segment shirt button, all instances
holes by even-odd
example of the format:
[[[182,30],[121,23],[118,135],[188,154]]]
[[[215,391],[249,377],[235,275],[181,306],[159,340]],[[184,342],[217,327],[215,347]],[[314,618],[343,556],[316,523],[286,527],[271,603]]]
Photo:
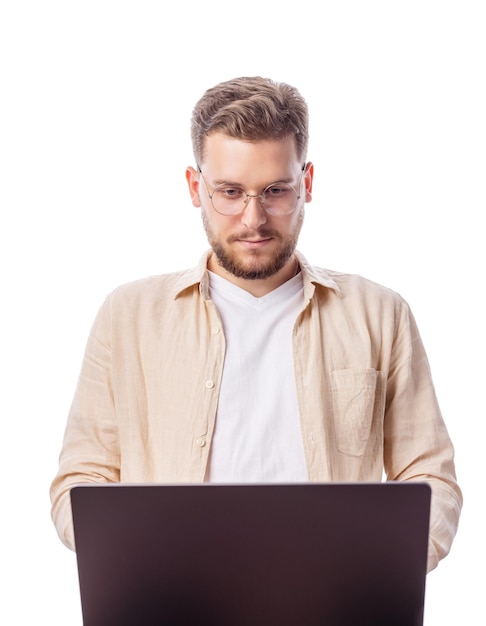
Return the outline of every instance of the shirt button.
[[[207,389],[211,389],[214,388],[215,384],[213,380],[207,380],[205,383],[205,385]]]
[[[219,333],[220,332],[220,328],[218,327],[213,327],[211,331],[213,335],[215,335]]]
[[[200,447],[204,447],[206,445],[206,441],[205,439],[201,437],[196,440],[196,444]]]

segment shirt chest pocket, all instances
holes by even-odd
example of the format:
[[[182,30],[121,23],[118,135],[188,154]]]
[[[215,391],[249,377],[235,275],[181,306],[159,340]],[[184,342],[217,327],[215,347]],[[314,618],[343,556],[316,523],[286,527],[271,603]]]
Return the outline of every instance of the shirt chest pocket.
[[[365,452],[372,433],[373,423],[373,417],[381,418],[383,411],[383,374],[373,369],[356,370],[352,369],[332,371],[332,396],[333,424],[337,448],[340,452],[350,456],[362,456]],[[382,427],[375,423],[375,436],[377,435],[376,430],[382,431]]]

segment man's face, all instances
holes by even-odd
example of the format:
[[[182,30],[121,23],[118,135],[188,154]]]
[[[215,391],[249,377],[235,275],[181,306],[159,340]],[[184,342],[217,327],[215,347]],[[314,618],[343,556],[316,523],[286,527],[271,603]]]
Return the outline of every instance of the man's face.
[[[303,173],[302,164],[297,157],[294,140],[290,138],[277,141],[250,142],[232,138],[219,132],[206,137],[204,161],[200,164],[202,175],[189,167],[186,174],[194,206],[201,207],[203,223],[208,239],[220,268],[239,279],[258,280],[270,278],[282,272],[289,263],[295,263],[292,259],[304,217],[304,203],[311,201],[312,177],[313,173],[312,164],[308,164]],[[293,211],[289,214],[276,216],[267,214],[258,198],[251,198],[241,212],[236,215],[222,215],[213,208],[209,195],[219,184],[228,183],[242,189],[249,195],[258,195],[269,185],[276,182],[286,182],[293,186],[300,196]]]

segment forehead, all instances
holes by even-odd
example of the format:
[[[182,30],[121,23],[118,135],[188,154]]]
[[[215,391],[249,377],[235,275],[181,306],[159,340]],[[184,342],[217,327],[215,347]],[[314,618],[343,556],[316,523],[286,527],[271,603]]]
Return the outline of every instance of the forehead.
[[[213,133],[206,137],[205,141],[203,161],[200,165],[205,175],[213,179],[245,183],[246,182],[270,181],[281,180],[295,177],[301,169],[302,165],[298,160],[295,140],[292,136],[277,140],[247,141],[231,137],[221,133]]]

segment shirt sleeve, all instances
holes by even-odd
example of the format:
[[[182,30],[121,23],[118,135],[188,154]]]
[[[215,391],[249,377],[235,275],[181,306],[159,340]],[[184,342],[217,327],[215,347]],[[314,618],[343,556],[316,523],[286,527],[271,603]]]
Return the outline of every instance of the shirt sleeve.
[[[442,558],[447,555],[457,530],[462,504],[462,494],[457,482],[454,461],[454,449],[437,401],[428,361],[415,320],[408,306],[402,301],[388,377],[384,433],[385,441],[385,469],[388,480],[427,481],[431,486],[432,492],[428,560],[428,571],[434,569]]]
[[[114,405],[112,382],[110,338],[110,302],[108,298],[101,308],[91,330],[87,344],[78,382],[68,418],[59,463],[59,467],[50,489],[52,519],[62,542],[71,549],[75,551],[75,545],[71,510],[70,489],[76,484],[90,482],[120,482],[120,460],[118,430]]]

